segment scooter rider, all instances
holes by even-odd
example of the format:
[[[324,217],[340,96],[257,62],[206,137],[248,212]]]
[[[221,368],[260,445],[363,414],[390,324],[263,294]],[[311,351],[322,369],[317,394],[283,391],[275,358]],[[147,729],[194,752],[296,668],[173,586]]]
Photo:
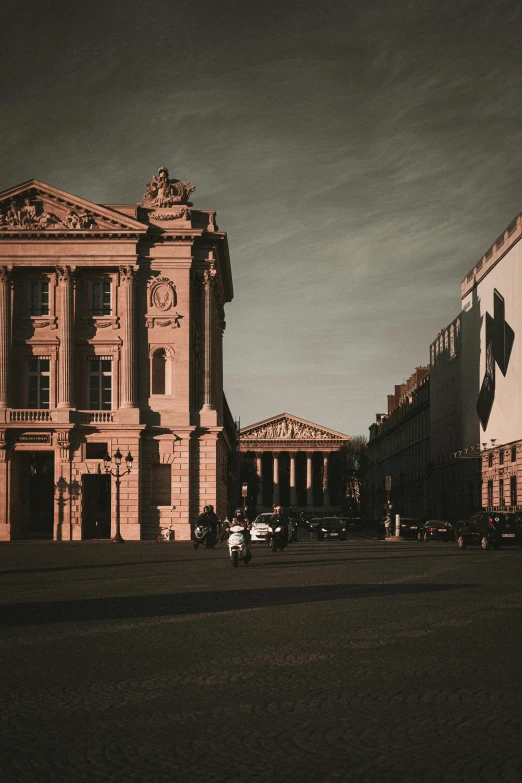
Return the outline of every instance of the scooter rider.
[[[281,505],[274,505],[274,513],[271,518],[270,524],[274,530],[280,526],[282,534],[284,538],[284,544],[285,546],[289,543],[290,539],[290,532],[289,530],[290,522],[287,516],[283,513]]]
[[[243,510],[239,507],[235,512],[229,528],[226,531],[227,535],[231,532],[240,532],[238,528],[241,526],[248,553],[251,554],[250,548],[251,542],[251,535],[250,531],[251,527],[249,520],[245,518]]]
[[[205,526],[210,525],[211,533],[214,539],[217,540],[217,532],[219,520],[217,516],[213,510],[213,506],[209,505],[206,505],[202,513],[198,517],[196,525],[200,525]]]

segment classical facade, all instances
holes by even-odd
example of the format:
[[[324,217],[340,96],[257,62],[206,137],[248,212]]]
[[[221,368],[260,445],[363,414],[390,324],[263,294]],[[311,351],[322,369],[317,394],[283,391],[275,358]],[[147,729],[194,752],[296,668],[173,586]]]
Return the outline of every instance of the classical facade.
[[[388,498],[386,487],[386,477],[391,477],[391,490],[389,494],[393,512],[409,517],[421,517],[426,515],[428,506],[430,445],[430,384],[429,367],[419,367],[405,383],[396,386],[393,394],[388,396],[388,413],[376,414],[376,422],[370,426],[368,449],[369,466],[365,482],[370,517],[375,520],[382,518]]]
[[[133,456],[132,471],[121,479],[120,521],[123,539],[151,538],[161,526],[172,524],[177,539],[190,538],[190,523],[204,504],[212,503],[220,515],[227,513],[227,461],[235,429],[223,395],[222,354],[225,303],[234,297],[226,234],[217,229],[215,211],[194,210],[189,200],[194,189],[189,183],[170,178],[165,167],[152,178],[140,203],[97,205],[34,179],[0,193],[0,539],[43,538],[70,540],[111,537],[115,530],[116,502],[113,479],[105,473],[103,456],[117,452]]]
[[[334,457],[350,439],[346,435],[285,413],[240,429],[240,451],[255,458],[257,478],[256,497],[256,512],[271,510],[273,504],[280,503],[295,510],[335,510],[336,506],[331,504],[329,479],[331,463]]]

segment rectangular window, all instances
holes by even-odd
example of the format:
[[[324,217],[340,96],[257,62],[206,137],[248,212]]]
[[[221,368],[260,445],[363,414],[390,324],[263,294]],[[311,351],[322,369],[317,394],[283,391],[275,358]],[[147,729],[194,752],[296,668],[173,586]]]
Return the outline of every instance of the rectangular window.
[[[90,410],[112,410],[112,357],[91,357],[88,362],[88,406]]]
[[[500,507],[504,507],[505,503],[504,492],[504,481],[503,479],[499,479],[499,505]]]
[[[50,408],[50,357],[33,357],[28,360],[28,372],[27,379],[28,383],[27,390],[27,404],[29,408],[35,409]]]
[[[516,462],[516,446],[512,446],[511,449],[511,462]]]
[[[504,464],[504,452],[502,449],[499,453],[499,463],[500,465]]]
[[[510,477],[510,506],[517,506],[517,478],[515,474]]]
[[[487,489],[487,503],[488,507],[494,506],[493,505],[493,482],[492,480],[488,480]]]
[[[30,309],[30,315],[35,316],[49,315],[49,280],[42,278],[34,278],[30,280],[30,301],[29,305]]]
[[[152,494],[152,501],[151,505],[156,506],[166,506],[171,505],[171,464],[152,464],[152,480],[151,484]]]
[[[86,442],[86,459],[104,459],[108,451],[108,443],[104,442]]]
[[[493,463],[493,454],[490,452],[488,455],[488,467],[492,467]]]
[[[110,278],[96,278],[92,280],[92,295],[91,304],[92,314],[98,316],[111,314],[111,282]]]

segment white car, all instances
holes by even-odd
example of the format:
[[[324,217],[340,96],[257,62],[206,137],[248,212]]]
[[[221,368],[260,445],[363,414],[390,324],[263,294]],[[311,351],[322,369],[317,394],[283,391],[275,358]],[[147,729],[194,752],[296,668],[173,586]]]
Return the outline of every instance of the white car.
[[[268,533],[268,524],[273,513],[263,513],[258,515],[252,524],[251,533],[252,541],[266,541]]]

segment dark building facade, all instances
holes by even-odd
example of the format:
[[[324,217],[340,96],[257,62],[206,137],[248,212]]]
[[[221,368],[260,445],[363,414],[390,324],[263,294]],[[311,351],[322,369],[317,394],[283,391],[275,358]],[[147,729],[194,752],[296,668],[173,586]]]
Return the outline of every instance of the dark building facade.
[[[391,477],[391,493],[392,513],[408,517],[424,517],[427,511],[429,490],[430,428],[430,376],[428,367],[419,367],[406,383],[395,387],[394,395],[388,395],[388,413],[377,415],[376,422],[370,426],[368,446],[369,467],[365,484],[370,517],[374,520],[382,518],[386,507],[387,495],[385,482],[387,476]]]

